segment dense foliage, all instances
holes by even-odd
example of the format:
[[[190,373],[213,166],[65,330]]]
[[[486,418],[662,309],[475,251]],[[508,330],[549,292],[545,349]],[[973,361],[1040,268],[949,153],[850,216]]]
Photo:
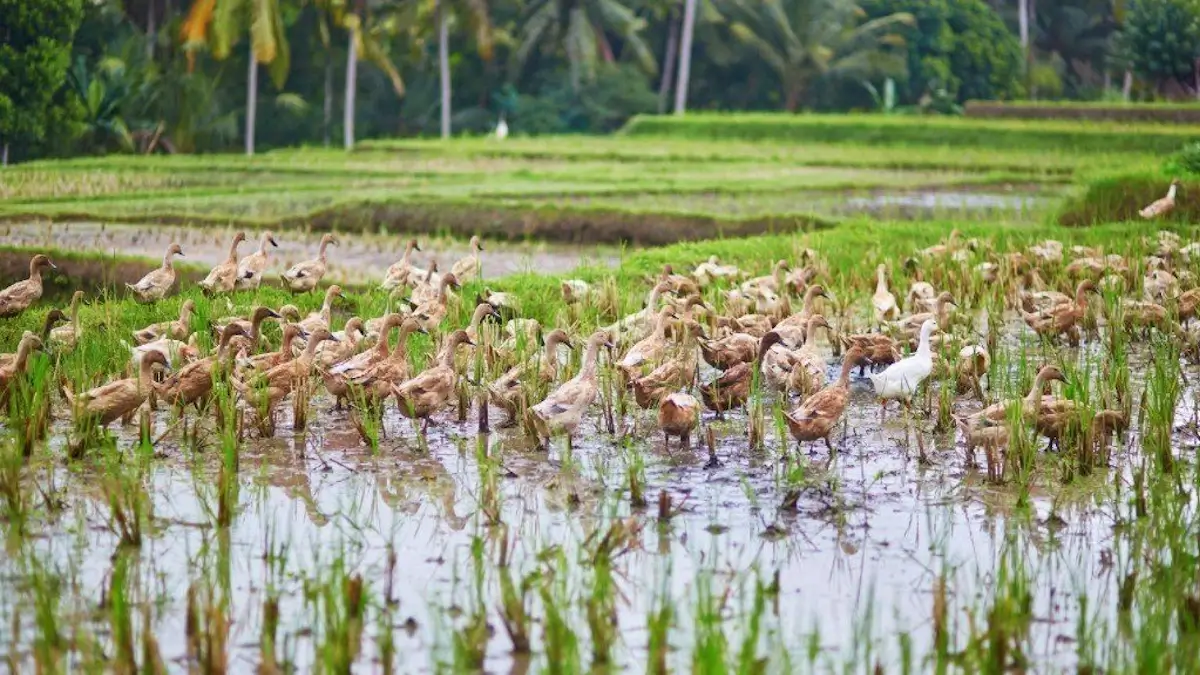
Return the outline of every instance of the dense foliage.
[[[1131,0],[1120,42],[1121,51],[1136,72],[1161,90],[1188,86],[1195,83],[1197,59],[1200,55],[1200,3],[1196,0]]]
[[[933,97],[942,89],[958,100],[979,99],[984,100],[1017,98],[1022,92],[1022,59],[1020,43],[995,12],[981,0],[865,0],[862,8],[872,17],[883,17],[900,10],[912,15],[915,19],[903,34],[907,44],[907,82],[901,98],[911,105]]]
[[[1020,3],[1016,0],[695,0],[694,27],[685,26],[686,0],[91,0],[0,0],[0,115],[0,134],[16,160],[49,155],[114,152],[197,152],[317,144],[350,146],[364,137],[492,132],[502,119],[513,134],[610,132],[637,114],[686,109],[959,113],[967,99],[1195,97],[1195,57],[1200,55],[1200,0],[1067,0]],[[1029,7],[1027,51],[1019,40],[1020,6]],[[691,50],[681,48],[689,31],[695,36]],[[690,77],[680,82],[684,61]]]
[[[52,109],[57,92],[63,84],[69,62],[72,39],[81,19],[81,0],[0,0],[0,144],[6,157],[12,144],[35,144],[43,139],[48,129],[63,116]]]

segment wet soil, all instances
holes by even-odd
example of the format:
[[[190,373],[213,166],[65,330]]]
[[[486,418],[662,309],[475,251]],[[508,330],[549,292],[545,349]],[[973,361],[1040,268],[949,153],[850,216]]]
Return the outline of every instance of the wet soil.
[[[229,245],[237,229],[172,226],[118,225],[93,222],[62,223],[30,222],[0,225],[0,235],[6,245],[25,248],[43,247],[80,253],[140,257],[157,260],[171,243],[180,243],[187,257],[182,262],[205,270],[227,258]],[[614,249],[534,242],[487,242],[482,257],[484,276],[499,276],[528,271],[549,274],[564,274],[584,263],[610,266],[616,263],[618,251]],[[410,235],[338,233],[339,246],[330,246],[328,280],[351,285],[366,285],[380,282],[387,268],[401,258]],[[322,232],[289,230],[275,232],[279,248],[271,248],[271,279],[297,262],[316,257]],[[153,263],[86,261],[70,261],[67,277],[73,269],[88,279],[110,279],[122,283],[139,279]],[[421,237],[422,251],[413,255],[413,262],[424,267],[434,259],[445,269],[469,253],[468,242],[440,237]],[[19,256],[3,263],[4,278],[22,278],[28,266]],[[248,239],[238,250],[241,257],[258,249],[260,232],[246,230]]]

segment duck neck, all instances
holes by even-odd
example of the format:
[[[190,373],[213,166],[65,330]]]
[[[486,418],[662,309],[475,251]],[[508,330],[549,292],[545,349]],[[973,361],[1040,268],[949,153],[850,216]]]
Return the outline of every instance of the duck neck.
[[[236,237],[231,244],[227,258],[227,262],[233,263],[237,263],[237,251],[240,240]]]
[[[1086,309],[1088,305],[1087,294],[1087,290],[1081,285],[1076,291],[1075,304],[1081,309]]]
[[[172,251],[168,251],[164,256],[162,262],[162,269],[167,270],[173,270],[173,257],[174,253]]]
[[[816,321],[810,320],[806,328],[804,337],[806,345],[812,343],[816,330],[819,326]]]
[[[324,300],[320,314],[322,319],[327,325],[330,324],[333,298],[332,294],[327,294]]]
[[[918,347],[917,352],[918,355],[924,358],[931,358],[931,330],[922,330]]]
[[[22,340],[19,345],[14,365],[14,372],[20,372],[24,370],[26,366],[33,347],[32,343],[28,340]]]
[[[280,353],[286,358],[291,356],[293,344],[296,337],[296,333],[292,331],[285,331],[281,342]]]
[[[855,365],[855,360],[848,356],[844,361],[838,380],[838,386],[845,388],[848,387],[850,374]]]
[[[268,256],[268,250],[269,236],[265,235],[260,239],[260,246],[258,252],[264,258]]]
[[[326,251],[330,241],[329,239],[323,237],[319,249],[319,253],[318,258],[322,263],[326,262]]]
[[[439,285],[438,292],[438,301],[443,305],[447,303],[449,282],[444,276]]]
[[[1170,185],[1167,196],[1167,200],[1174,201],[1176,197],[1177,191],[1178,186],[1174,183]]]
[[[888,289],[884,270],[880,269],[877,272],[877,281],[876,292],[880,294],[887,293]]]
[[[143,358],[140,363],[138,378],[140,388],[144,390],[153,385],[153,364],[148,358]]]
[[[591,379],[595,377],[597,366],[598,356],[601,345],[594,342],[589,345],[584,357],[579,377],[581,379]]]
[[[407,338],[411,332],[411,328],[402,326],[399,330],[397,341],[390,354],[390,358],[394,360],[407,360]],[[386,343],[385,337],[381,337],[381,343]]]
[[[71,313],[71,320],[74,331],[78,333],[79,327],[78,313],[79,311],[79,296],[74,296],[70,309]]]
[[[410,241],[406,246],[405,251],[402,257],[402,262],[406,265],[408,265],[414,248],[413,243]]]
[[[442,352],[440,366],[451,368],[453,367],[457,349],[460,344],[464,344],[461,340],[451,339],[448,343],[444,352]]]
[[[1040,397],[1044,384],[1043,375],[1039,372],[1035,377],[1030,390],[1025,399],[1027,406],[1031,407],[1037,403]]]

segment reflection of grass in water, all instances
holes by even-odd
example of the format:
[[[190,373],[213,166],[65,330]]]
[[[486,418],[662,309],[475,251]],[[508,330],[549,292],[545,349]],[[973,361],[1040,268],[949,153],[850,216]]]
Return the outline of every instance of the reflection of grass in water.
[[[796,555],[807,572],[828,545],[824,528],[836,529],[839,545],[868,530],[874,515],[893,506],[859,510],[847,473],[834,466],[824,475],[780,452],[792,452],[770,396],[757,399],[762,418],[770,405],[776,433],[757,431],[761,451],[746,454],[748,429],[732,422],[722,460],[748,464],[723,474],[744,485],[747,493],[715,507],[738,543],[706,552],[697,565],[683,536],[704,542],[689,507],[671,509],[670,525],[645,534],[637,527],[656,515],[629,509],[635,493],[694,488],[711,475],[685,464],[666,471],[655,445],[628,435],[610,475],[599,459],[614,446],[591,433],[600,404],[590,413],[568,464],[572,486],[547,487],[506,476],[546,462],[504,441],[449,451],[435,439],[464,432],[455,425],[433,437],[425,462],[450,475],[449,484],[476,485],[477,510],[457,502],[465,534],[446,533],[444,514],[425,528],[466,576],[448,640],[420,659],[473,669],[507,644],[487,630],[488,621],[501,616],[514,647],[567,670],[606,662],[613,668],[645,663],[648,670],[750,671],[810,656],[813,669],[862,671],[899,662],[934,669],[998,672],[1047,668],[1058,657],[1041,653],[1042,611],[1050,586],[1078,624],[1078,659],[1118,673],[1162,668],[1168,655],[1196,646],[1195,461],[1179,449],[1173,409],[1184,392],[1173,342],[1154,340],[1147,372],[1114,357],[1143,349],[1122,335],[1087,343],[1081,353],[1039,343],[998,324],[989,396],[1000,400],[1025,395],[1031,373],[1044,362],[1063,362],[1074,385],[1059,391],[1091,408],[1138,396],[1145,376],[1144,421],[1136,427],[1132,451],[1114,450],[1115,471],[1068,438],[1061,458],[1046,457],[1017,413],[1002,484],[985,486],[988,502],[1029,507],[985,522],[1018,534],[978,534],[974,519],[987,509],[942,493],[921,496],[914,511],[929,511],[913,527],[960,527],[963,510],[982,550],[985,593],[952,546],[934,546],[929,576],[916,582],[917,610],[903,609],[910,624],[907,644],[879,627],[888,610],[866,600],[845,608],[851,631],[831,622],[808,635],[786,635],[788,613],[824,618],[826,596],[796,600],[798,580],[784,578],[782,591],[768,583],[779,551],[820,533]],[[337,535],[351,530],[380,550],[396,542],[409,557],[425,543],[373,532],[383,516],[407,523],[423,518],[357,499],[339,510],[315,567],[303,555],[275,564],[262,598],[242,599],[230,592],[241,560],[280,559],[280,548],[305,543],[287,525],[263,538],[247,534],[245,514],[271,502],[266,489],[243,511],[235,492],[213,520],[224,531],[222,582],[196,577],[183,623],[176,620],[184,599],[166,600],[153,613],[160,625],[185,624],[185,650],[198,662],[218,666],[257,649],[263,663],[317,664],[328,671],[363,665],[377,653],[385,664],[406,645],[394,622],[420,610],[393,604],[379,579],[381,560],[357,562],[359,545]],[[966,237],[986,237],[1002,252],[1050,235],[1139,255],[1152,226],[1138,224],[1075,232],[982,223],[861,224],[827,232],[686,245],[629,254],[616,272],[586,268],[578,276],[609,289],[605,301],[562,311],[557,280],[529,274],[486,283],[521,296],[526,314],[580,334],[641,306],[650,278],[668,261],[680,269],[714,254],[761,274],[769,261],[801,245],[819,249],[852,318],[865,311],[876,261],[889,262],[899,298],[908,284],[899,261],[958,226]],[[114,531],[95,535],[108,544],[88,545],[90,554],[125,541],[103,617],[114,640],[106,654],[140,662],[154,644],[142,612],[156,592],[156,514],[147,501],[163,498],[152,478],[171,461],[93,447],[71,470],[103,469],[96,485],[120,496],[102,515]],[[116,376],[129,362],[121,337],[178,310],[179,297],[149,309],[105,296],[83,308],[85,339],[78,349],[52,355],[76,391]],[[91,591],[54,582],[53,554],[25,544],[25,556],[40,561],[43,572],[23,571],[14,602],[35,609],[46,663],[70,654],[86,665],[98,662],[63,637],[95,629],[96,621],[74,609]],[[234,487],[245,447],[236,440],[236,413],[219,402],[218,452],[192,451],[197,483]],[[1098,508],[1115,524],[1105,535],[1121,597],[1109,599],[1090,541],[1077,551],[1055,521]],[[961,265],[926,263],[925,271],[971,306],[1000,304],[969,270],[987,254],[979,250]],[[317,295],[294,298],[267,287],[228,306],[190,291],[203,322],[259,304],[297,302],[305,313],[321,303]],[[315,476],[370,482],[372,466],[410,466],[415,456],[372,448],[373,459],[357,465],[352,451]],[[27,477],[15,482],[30,534],[57,532]],[[1069,466],[1080,474],[1091,465],[1093,478],[1071,482],[1084,499],[1054,501],[1049,518],[1040,512]],[[21,330],[38,327],[40,308],[0,325],[0,343],[13,345]],[[396,575],[431,598],[443,583],[404,576],[422,561],[401,557]],[[367,290],[354,298],[357,313],[374,317],[388,304],[385,294]],[[0,468],[0,488],[28,471],[14,449]],[[263,608],[244,635],[223,632],[233,617],[240,623],[250,601]],[[853,465],[885,453],[848,445],[838,459]],[[1135,370],[1108,391],[1102,358],[1111,358],[1117,371]],[[880,493],[908,489],[912,481],[891,475],[877,481]],[[341,424],[316,402],[307,427]],[[59,458],[57,446],[33,443],[33,461]],[[448,324],[463,325],[473,303],[452,307]],[[430,350],[428,338],[413,339],[415,368]],[[547,493],[565,502],[562,514],[541,511]],[[758,508],[774,529],[759,542]],[[500,536],[505,540],[503,557],[485,554]],[[884,552],[845,553],[853,564]],[[1078,589],[1063,580],[1077,573],[1090,579]],[[826,644],[848,638],[854,648],[838,652]],[[69,580],[81,563],[69,559],[61,563]],[[660,565],[668,570],[647,583],[643,573]],[[470,300],[484,285],[475,283],[461,293]],[[782,492],[802,491],[787,509]],[[169,536],[190,529],[163,522]],[[298,635],[299,623],[314,626],[313,635]],[[959,488],[954,470],[942,487]],[[955,460],[934,452],[934,466]],[[1189,651],[1174,663],[1195,665]],[[914,565],[927,564],[919,546]]]

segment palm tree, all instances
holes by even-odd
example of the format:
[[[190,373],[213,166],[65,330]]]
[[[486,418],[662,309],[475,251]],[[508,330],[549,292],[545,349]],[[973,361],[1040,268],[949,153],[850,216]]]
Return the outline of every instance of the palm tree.
[[[902,76],[906,70],[903,48],[904,40],[894,29],[915,23],[909,13],[897,13],[863,22],[861,9],[851,0],[722,0],[718,5],[731,24],[732,34],[755,51],[782,81],[785,109],[795,111],[808,88],[821,78],[838,77],[867,79],[881,75]]]
[[[611,63],[617,60],[608,39],[609,34],[619,37],[645,71],[650,74],[658,72],[655,60],[641,33],[646,23],[619,0],[533,0],[528,7],[518,37],[518,47],[514,54],[514,72],[521,73],[532,54],[540,50],[564,49],[568,59],[572,86],[578,88],[582,81],[593,78],[598,59]]]
[[[247,84],[247,106],[245,126],[245,150],[247,155],[253,155],[258,89],[258,65],[265,64],[274,83],[281,88],[285,83],[290,65],[290,55],[280,10],[280,0],[197,0],[184,23],[182,31],[186,45],[193,48],[205,41],[210,24],[212,29],[210,44],[214,58],[221,59],[228,58],[234,44],[246,33],[250,35]]]
[[[493,52],[493,41],[490,11],[486,0],[433,0],[437,25],[439,74],[441,98],[441,136],[446,139],[451,135],[452,91],[449,42],[451,21],[464,18],[474,33],[477,51],[484,60],[490,60]]]
[[[345,149],[352,149],[355,139],[354,128],[356,105],[358,63],[361,57],[376,65],[387,75],[397,96],[403,97],[405,89],[403,79],[388,55],[380,38],[386,38],[395,32],[397,5],[385,4],[379,0],[351,0],[353,6],[349,8],[346,0],[314,0],[320,12],[319,23],[321,40],[326,50],[330,49],[329,24],[344,28],[348,35],[348,44],[345,83],[343,141]],[[329,62],[326,74],[326,127],[332,112],[332,62]]]

